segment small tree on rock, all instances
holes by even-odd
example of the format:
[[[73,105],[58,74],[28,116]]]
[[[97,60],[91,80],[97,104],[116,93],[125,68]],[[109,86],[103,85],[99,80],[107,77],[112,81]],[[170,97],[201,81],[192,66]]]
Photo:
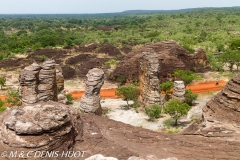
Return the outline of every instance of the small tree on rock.
[[[187,115],[188,112],[191,108],[191,106],[187,105],[189,104],[184,103],[179,100],[175,99],[176,100],[173,100],[167,103],[164,109],[165,113],[169,114],[174,120],[175,118],[175,125],[177,125],[177,122],[180,117],[184,115]]]
[[[131,85],[122,86],[118,86],[117,90],[116,91],[116,95],[119,97],[123,98],[127,103],[127,104],[129,108],[129,101],[131,101],[131,100],[135,102],[133,103],[136,103],[138,98],[140,94],[140,92],[137,86],[133,85],[129,84]]]

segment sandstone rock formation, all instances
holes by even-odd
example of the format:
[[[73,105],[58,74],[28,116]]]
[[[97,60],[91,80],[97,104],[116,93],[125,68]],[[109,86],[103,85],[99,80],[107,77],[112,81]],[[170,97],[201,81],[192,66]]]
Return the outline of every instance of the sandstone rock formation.
[[[56,64],[54,60],[49,59],[44,62],[42,66],[41,66],[36,63],[31,64],[31,65],[24,68],[21,72],[19,77],[20,85],[20,93],[21,99],[24,104],[32,104],[41,101],[46,101],[50,100],[57,101],[59,97],[62,103],[66,101],[66,96],[64,99],[64,81],[62,71],[60,66]],[[58,94],[62,94],[60,95],[58,97]]]
[[[203,120],[202,126],[200,126],[196,124],[194,124],[184,131],[184,134],[199,134],[208,137],[224,137],[240,141],[240,135],[239,137],[240,129],[240,75],[238,74],[229,81],[222,91],[217,94],[214,98],[207,102],[206,106],[203,107]]]
[[[126,77],[126,81],[130,82],[134,81],[138,81],[138,79],[140,71],[140,64],[139,62],[142,55],[142,52],[146,52],[150,49],[157,53],[159,62],[159,65],[161,70],[161,74],[159,75],[160,83],[161,83],[167,80],[173,80],[173,76],[172,75],[173,71],[178,69],[189,70],[195,71],[201,73],[201,72],[205,72],[211,70],[209,62],[207,59],[206,55],[202,49],[198,49],[193,55],[173,41],[169,41],[167,42],[161,42],[149,44],[139,49],[133,51],[127,54],[119,64],[113,72],[112,77],[109,79],[115,80],[119,77],[121,76]]]
[[[143,51],[142,56],[140,59],[140,74],[139,78],[140,82],[141,94],[140,98],[143,105],[147,107],[151,107],[153,104],[157,104],[160,105],[161,103],[161,98],[162,98],[159,92],[159,73],[160,73],[158,60],[157,55],[155,52],[144,52]]]
[[[86,80],[85,83],[86,85],[85,92],[80,101],[80,107],[79,105],[80,110],[85,112],[88,113],[93,113],[97,115],[102,115],[102,110],[100,102],[100,90],[102,86],[104,83],[104,73],[102,69],[94,68],[90,70],[86,76]]]
[[[174,81],[174,86],[173,95],[173,99],[178,99],[182,101],[186,100],[185,99],[185,94],[186,90],[185,89],[185,85],[183,81]]]
[[[201,134],[203,134],[207,136],[225,136],[227,137],[239,134],[240,130],[240,74],[238,74],[230,80],[220,93],[217,94],[213,99],[209,101],[203,109],[204,126],[201,130]]]
[[[0,119],[1,122],[0,127],[0,143],[0,148],[7,152],[12,151],[24,151],[28,152],[32,151],[32,155],[36,151],[67,151],[71,149],[76,142],[82,140],[82,136],[83,130],[82,121],[80,118],[80,113],[72,108],[63,104],[51,101],[52,102],[40,102],[36,104],[32,105],[27,105],[23,107],[8,111],[4,112]]]

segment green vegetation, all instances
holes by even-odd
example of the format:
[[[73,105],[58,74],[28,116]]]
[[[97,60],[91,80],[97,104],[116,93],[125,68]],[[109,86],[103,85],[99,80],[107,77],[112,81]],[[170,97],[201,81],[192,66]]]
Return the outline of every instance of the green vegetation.
[[[135,106],[136,109],[136,106],[134,104],[138,103],[137,102],[138,96],[140,95],[140,91],[139,91],[137,86],[129,84],[130,85],[122,86],[118,86],[117,90],[116,91],[116,95],[119,97],[123,98],[127,103],[127,104],[129,108],[129,101],[133,100],[132,101],[135,103],[132,105]]]
[[[184,103],[179,100],[175,99],[177,100],[172,100],[166,104],[164,108],[164,112],[170,115],[175,121],[175,125],[177,125],[177,122],[180,117],[184,115],[187,115],[188,112],[191,108],[191,106],[187,105],[189,104]]]
[[[34,57],[39,58],[40,58],[44,60],[45,61],[48,57],[44,55],[37,55]]]
[[[173,82],[167,81],[165,82],[163,82],[160,86],[160,90],[164,92],[165,94],[165,100],[167,100],[167,101],[171,98],[172,90],[171,90],[174,86]]]
[[[6,83],[6,78],[4,77],[0,77],[0,85],[2,90],[2,87],[4,87]]]
[[[64,46],[84,45],[91,43],[96,43],[103,44],[108,43],[120,48],[129,45],[136,45],[159,41],[174,40],[192,53],[196,48],[201,47],[210,55],[228,50],[234,50],[238,49],[240,40],[240,23],[239,19],[240,7],[232,7],[230,8],[209,8],[182,10],[178,11],[154,12],[133,12],[110,14],[77,15],[72,14],[64,15],[0,15],[0,60],[7,58],[17,53],[23,53],[29,50],[35,50],[41,48]]]
[[[149,116],[149,120],[152,121],[154,121],[155,118],[159,118],[160,117],[161,109],[158,105],[154,104],[154,105],[151,106],[153,107],[146,107],[145,109],[145,113]]]
[[[190,90],[186,90],[185,97],[185,101],[188,105],[192,106],[193,105],[193,101],[197,99],[198,95],[198,94],[191,93],[193,92]]]
[[[20,97],[18,91],[14,90],[10,91],[7,93],[6,99],[6,103],[10,105],[11,106],[19,106],[21,104]]]
[[[114,66],[118,64],[119,63],[115,60],[110,60],[104,63],[106,66],[112,66],[113,65]]]
[[[68,101],[67,102],[68,104],[72,104],[73,102],[72,103],[73,99],[72,94],[71,95],[70,93],[66,95],[66,97]]]
[[[5,102],[0,99],[0,112],[2,112],[7,108],[5,107],[4,106]]]
[[[193,72],[188,70],[178,70],[174,71],[173,75],[176,77],[180,78],[183,82],[184,80],[185,86],[186,86],[192,82],[192,81],[198,77],[196,74],[196,73]]]

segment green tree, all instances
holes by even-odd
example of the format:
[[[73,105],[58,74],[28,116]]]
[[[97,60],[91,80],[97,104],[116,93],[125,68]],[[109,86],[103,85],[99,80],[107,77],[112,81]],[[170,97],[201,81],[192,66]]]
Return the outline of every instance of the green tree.
[[[165,105],[164,112],[170,115],[175,121],[175,125],[177,125],[177,122],[180,117],[184,115],[187,115],[188,112],[191,108],[191,106],[187,105],[189,104],[184,103],[179,100],[175,99],[176,100],[173,100],[169,102]]]
[[[2,87],[4,87],[6,83],[6,78],[4,77],[0,77],[0,85],[2,90]]]
[[[127,104],[129,108],[129,101],[131,100],[135,102],[133,103],[136,103],[138,98],[140,94],[140,92],[137,86],[129,84],[130,85],[122,86],[118,86],[117,90],[116,91],[116,95],[119,97],[123,98],[127,103]]]
[[[193,92],[190,90],[186,90],[185,97],[185,101],[188,105],[192,106],[194,100],[196,100],[198,96],[198,94],[191,93]]]
[[[145,108],[145,112],[149,117],[151,119],[148,119],[152,121],[156,118],[159,118],[160,116],[161,111],[160,107],[156,104],[152,105],[152,107],[147,107]]]
[[[167,82],[163,82],[160,86],[160,90],[164,92],[165,94],[165,99],[168,101],[171,97],[172,91],[171,90],[174,86],[173,82],[169,81],[165,81]]]
[[[174,71],[173,75],[176,77],[180,78],[183,82],[184,80],[184,82],[186,86],[192,82],[193,80],[197,78],[197,77],[196,73],[193,72],[189,70],[178,70]]]

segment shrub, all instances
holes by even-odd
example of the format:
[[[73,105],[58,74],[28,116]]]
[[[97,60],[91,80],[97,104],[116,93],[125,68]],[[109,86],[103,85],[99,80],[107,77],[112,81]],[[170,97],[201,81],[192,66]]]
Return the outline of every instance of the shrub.
[[[186,70],[175,70],[173,75],[179,78],[183,81],[184,81],[185,85],[186,85],[190,84],[193,80],[197,78],[197,75],[193,72],[189,70],[184,71]]]
[[[167,82],[163,82],[160,86],[160,90],[164,92],[165,94],[165,99],[168,101],[171,97],[172,92],[171,89],[173,88],[174,84],[172,82],[168,81]]]
[[[6,83],[6,78],[4,77],[0,77],[0,85],[2,90],[2,87],[4,87]]]
[[[66,97],[68,101],[67,103],[70,104],[74,103],[72,102],[73,100],[72,93],[71,95],[70,93],[66,95]]]
[[[190,90],[186,90],[185,97],[185,101],[188,105],[192,106],[194,100],[196,100],[198,96],[198,94],[191,93],[193,92]]]
[[[0,112],[3,112],[6,108],[5,106],[4,108],[4,103],[5,105],[4,100],[3,102],[0,98]]]
[[[153,105],[151,106],[153,107],[148,108],[150,107],[145,108],[145,111],[148,116],[149,116],[150,120],[154,120],[155,118],[159,118],[160,116],[161,110],[159,106],[155,104]]]
[[[11,106],[19,106],[21,104],[20,97],[18,91],[12,90],[13,91],[9,91],[6,97],[6,102]]]

